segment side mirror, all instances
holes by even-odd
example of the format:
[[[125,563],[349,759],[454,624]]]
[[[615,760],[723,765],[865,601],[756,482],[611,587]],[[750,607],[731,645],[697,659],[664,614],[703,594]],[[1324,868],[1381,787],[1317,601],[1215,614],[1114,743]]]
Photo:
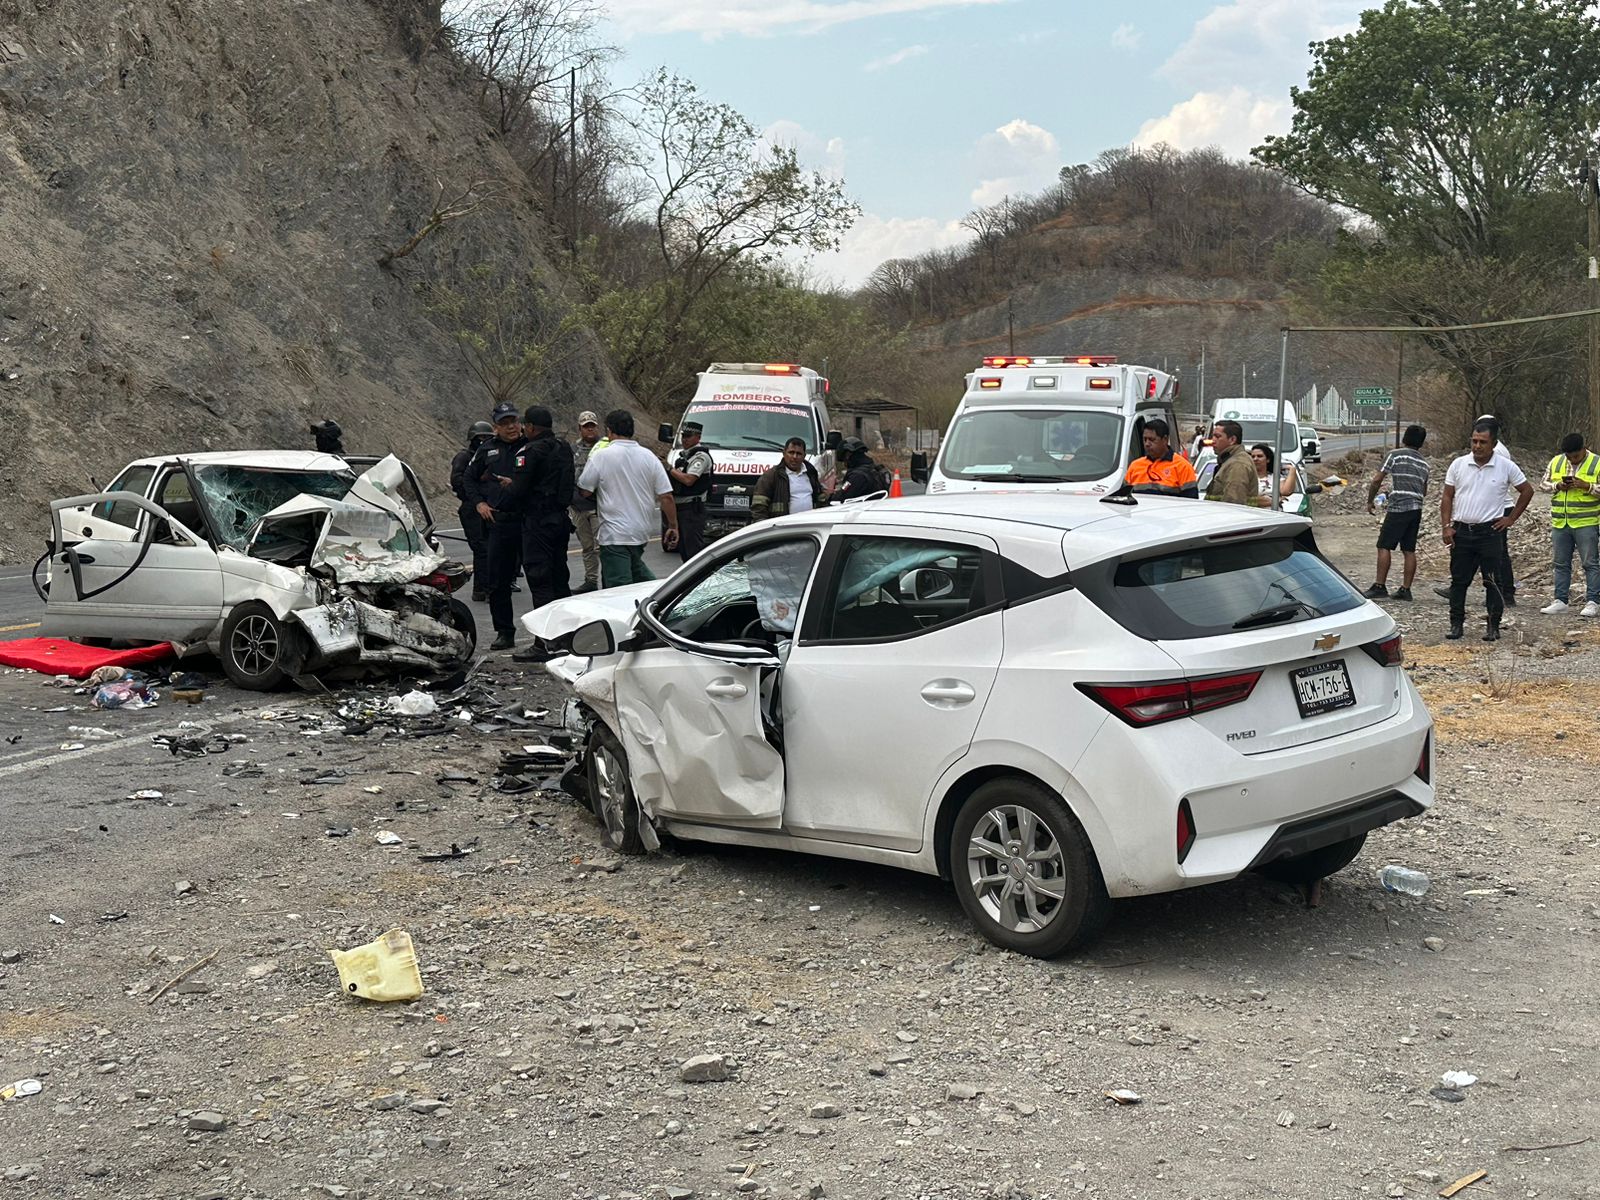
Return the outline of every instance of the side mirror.
[[[570,637],[571,653],[580,657],[604,657],[615,653],[617,648],[614,633],[608,622],[602,620],[592,622],[580,627]]]
[[[910,457],[909,471],[911,480],[916,483],[927,483],[929,476],[928,459],[925,453],[913,453]]]
[[[898,582],[901,595],[908,595],[920,601],[942,599],[951,596],[955,589],[955,579],[947,572],[937,568],[920,568],[905,573]]]
[[[841,432],[837,430],[832,430],[828,432],[825,445],[828,451],[837,452],[842,444],[843,436]]]
[[[658,426],[658,440],[665,444],[669,445],[673,442],[674,436],[674,427],[669,423],[663,423]]]

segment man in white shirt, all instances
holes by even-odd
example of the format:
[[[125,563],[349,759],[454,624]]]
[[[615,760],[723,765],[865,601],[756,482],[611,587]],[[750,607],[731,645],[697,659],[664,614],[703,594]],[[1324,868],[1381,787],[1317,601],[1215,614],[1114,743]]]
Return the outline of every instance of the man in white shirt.
[[[1481,568],[1485,576],[1488,618],[1484,641],[1497,641],[1504,605],[1499,587],[1490,581],[1496,579],[1500,556],[1501,534],[1521,516],[1534,492],[1520,468],[1507,456],[1496,456],[1497,434],[1495,422],[1481,420],[1472,427],[1471,452],[1453,460],[1447,472],[1440,505],[1442,537],[1451,552],[1451,578],[1449,602],[1450,630],[1445,636],[1453,641],[1464,636],[1466,591]],[[1508,514],[1505,510],[1507,491],[1514,487],[1518,501]]]
[[[592,454],[577,482],[579,493],[595,496],[599,518],[597,540],[599,545],[602,586],[611,587],[656,579],[643,560],[643,552],[655,529],[658,509],[667,522],[661,545],[669,551],[675,548],[680,534],[670,478],[661,460],[634,440],[634,417],[626,410],[616,409],[604,418],[610,441],[603,452]]]

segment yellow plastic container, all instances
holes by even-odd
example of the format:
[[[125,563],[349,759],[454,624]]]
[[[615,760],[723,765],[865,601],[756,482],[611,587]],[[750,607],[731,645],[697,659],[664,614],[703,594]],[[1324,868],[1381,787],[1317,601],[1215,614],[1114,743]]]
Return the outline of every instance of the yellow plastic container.
[[[329,953],[338,970],[342,989],[348,994],[370,1000],[384,1002],[415,1000],[423,995],[423,985],[412,939],[408,932],[397,928],[387,932],[373,942],[347,950],[330,949]]]

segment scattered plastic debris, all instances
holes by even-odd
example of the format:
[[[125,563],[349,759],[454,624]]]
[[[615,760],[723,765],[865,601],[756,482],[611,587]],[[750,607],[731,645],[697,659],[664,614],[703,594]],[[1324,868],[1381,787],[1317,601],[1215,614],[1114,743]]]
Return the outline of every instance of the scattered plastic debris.
[[[373,835],[378,844],[385,846],[397,846],[403,844],[404,839],[394,832],[387,830],[380,830]]]
[[[1441,1085],[1448,1088],[1460,1090],[1471,1086],[1478,1082],[1478,1077],[1466,1071],[1453,1070],[1445,1072],[1441,1077]]]
[[[65,925],[66,921],[58,915],[51,912],[48,917],[50,923],[58,925]]]
[[[391,711],[401,715],[418,717],[432,715],[438,711],[438,704],[434,697],[424,692],[413,690],[400,697],[392,698],[387,704]]]
[[[1419,897],[1425,895],[1431,885],[1429,877],[1422,872],[1392,864],[1382,868],[1378,874],[1378,881],[1385,891]]]
[[[27,1078],[19,1080],[0,1088],[0,1102],[6,1102],[38,1095],[43,1091],[43,1084],[37,1079]]]
[[[464,858],[477,852],[480,844],[480,838],[475,838],[463,845],[452,842],[448,851],[423,853],[418,856],[419,861],[426,862],[444,861]]]
[[[326,829],[326,835],[331,838],[340,838],[349,836],[352,832],[352,827],[348,825],[339,824],[335,825],[329,825]]]
[[[90,702],[92,708],[104,710],[123,709],[134,711],[152,707],[160,700],[159,694],[140,678],[134,677],[103,685],[96,689]]]
[[[159,801],[164,799],[164,793],[155,789],[142,789],[128,794],[127,799],[131,801]]]
[[[390,930],[374,941],[348,950],[329,949],[329,953],[338,971],[342,990],[348,994],[375,1001],[386,1002],[415,1000],[423,994],[423,987],[413,941],[408,932],[397,928]]]
[[[1105,1096],[1120,1105],[1135,1105],[1142,1101],[1142,1095],[1127,1089],[1116,1089],[1104,1092]]]

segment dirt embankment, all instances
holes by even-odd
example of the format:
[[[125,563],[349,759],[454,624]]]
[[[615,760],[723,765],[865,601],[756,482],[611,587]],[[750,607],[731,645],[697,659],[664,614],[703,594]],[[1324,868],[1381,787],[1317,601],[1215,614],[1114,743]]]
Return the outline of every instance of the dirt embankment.
[[[544,256],[545,227],[467,91],[438,52],[415,61],[430,14],[424,2],[248,5],[234,0],[0,0],[0,300],[0,488],[0,561],[36,544],[50,497],[79,493],[141,453],[240,447],[310,447],[306,422],[328,415],[341,423],[351,451],[399,451],[435,476],[485,403],[418,288],[426,278],[454,282],[486,260],[525,273],[545,294],[558,296],[563,282]],[[588,342],[548,385],[546,398],[564,418],[626,402],[596,346]],[[385,271],[377,261],[418,229],[440,192],[457,195],[475,183],[503,198]]]

